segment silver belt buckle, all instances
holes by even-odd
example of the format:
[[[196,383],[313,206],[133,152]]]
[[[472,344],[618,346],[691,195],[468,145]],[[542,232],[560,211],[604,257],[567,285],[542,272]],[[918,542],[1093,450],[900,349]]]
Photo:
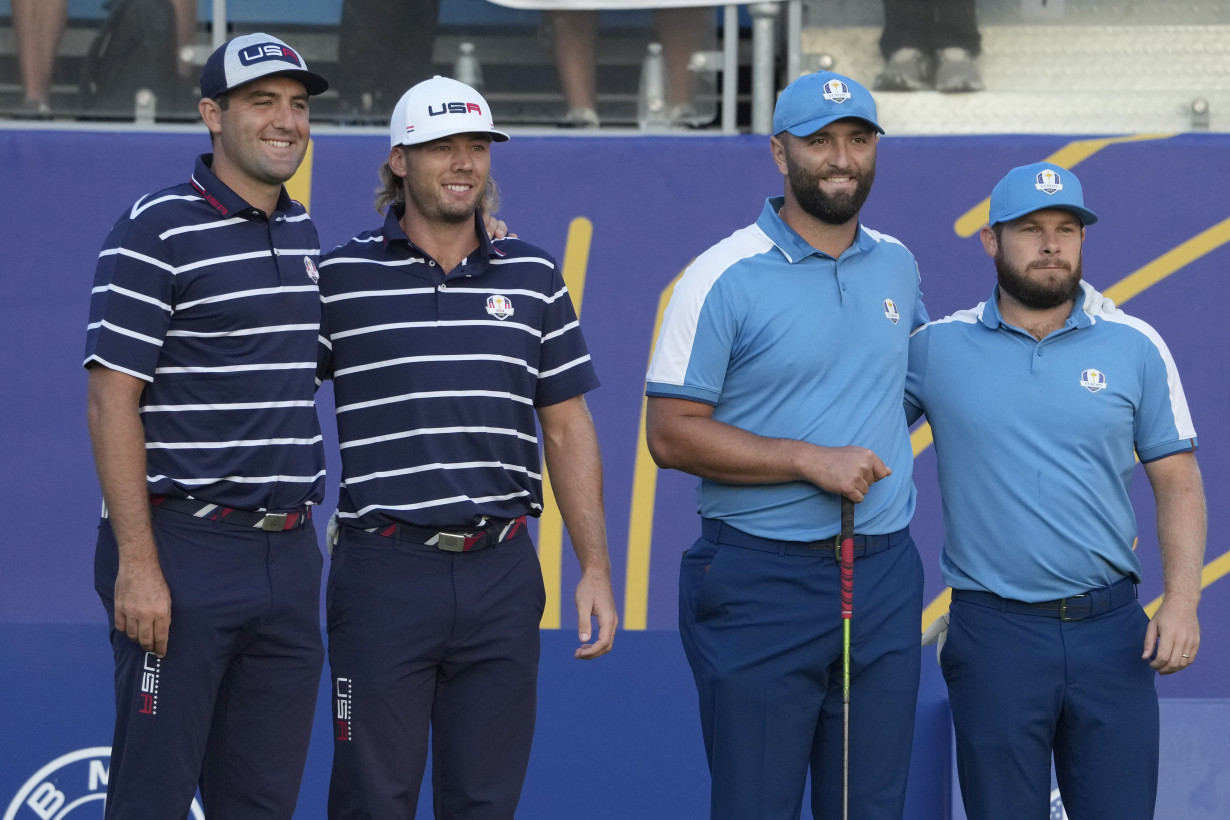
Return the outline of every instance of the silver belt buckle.
[[[262,518],[261,527],[262,531],[276,532],[284,531],[288,515],[283,512],[278,514],[267,514]]]
[[[437,548],[445,551],[454,552],[464,552],[466,536],[460,534],[440,532],[437,537]]]

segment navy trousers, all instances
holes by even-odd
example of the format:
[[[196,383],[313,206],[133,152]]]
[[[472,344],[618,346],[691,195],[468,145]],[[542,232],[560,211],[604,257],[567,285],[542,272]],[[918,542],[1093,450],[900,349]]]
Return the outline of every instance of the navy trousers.
[[[327,614],[334,709],[334,757],[329,796],[329,817],[338,820],[414,818],[431,735],[434,817],[455,820],[512,820],[528,765],[536,714],[540,625],[546,592],[535,548],[525,529],[498,545],[470,553],[455,553],[344,527],[332,558],[327,590]]]
[[[1011,613],[965,601],[954,601],[940,663],[948,686],[956,736],[958,771],[966,814],[972,820],[1035,820],[1049,816],[1051,754],[1066,812],[1071,820],[1150,820],[1154,815],[1159,759],[1159,713],[1154,671],[1141,656],[1148,618],[1136,602],[1086,620],[1065,622],[1056,618]]]
[[[680,577],[680,632],[698,689],[702,727],[711,776],[711,817],[715,820],[798,820],[808,769],[812,776],[812,815],[817,818],[841,817],[843,740],[842,633],[839,565],[830,553],[813,555],[776,554],[710,541],[702,537],[683,556]],[[851,649],[850,814],[860,820],[900,820],[903,814],[920,670],[919,637],[923,574],[916,548],[907,533],[902,543],[855,561]]]
[[[101,523],[95,558],[95,584],[112,626],[110,637],[115,660],[116,720],[106,802],[106,817],[127,820],[186,818],[198,784],[208,818],[291,818],[295,808],[311,732],[323,660],[319,612],[320,581],[323,561],[312,524],[284,532],[266,532],[156,509],[152,513],[159,558],[173,601],[167,654],[160,660],[114,629],[114,588],[118,565],[117,547],[109,521]]]

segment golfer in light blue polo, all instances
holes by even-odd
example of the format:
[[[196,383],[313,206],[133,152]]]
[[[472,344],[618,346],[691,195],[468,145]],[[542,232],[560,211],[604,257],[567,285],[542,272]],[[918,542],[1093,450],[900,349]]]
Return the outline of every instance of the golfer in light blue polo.
[[[1148,820],[1153,817],[1158,768],[1159,727],[1155,675],[1177,672],[1194,662],[1199,645],[1198,615],[1206,524],[1205,501],[1194,453],[1197,439],[1174,359],[1152,326],[1125,314],[1082,279],[1082,248],[1086,227],[1097,222],[1075,174],[1059,165],[1039,163],[1013,169],[994,188],[981,240],[999,275],[988,301],[922,327],[911,337],[906,406],[911,422],[925,412],[933,430],[944,509],[943,578],[953,589],[950,622],[940,658],[950,696],[963,801],[970,820],[1035,820],[1049,816],[1052,756],[1066,812],[1073,819]],[[1138,531],[1128,493],[1138,458],[1154,490],[1165,587],[1165,601],[1151,621],[1136,599],[1142,567],[1133,549]]]
[[[770,149],[784,181],[784,196],[768,198],[757,221],[704,252],[685,272],[670,299],[647,379],[649,448],[658,464],[699,475],[700,538],[687,551],[680,569],[680,632],[698,689],[701,722],[712,778],[711,817],[733,820],[797,820],[810,769],[813,817],[842,816],[843,721],[841,581],[834,549],[842,495],[856,502],[848,802],[851,817],[861,820],[899,820],[903,813],[918,684],[923,568],[907,527],[915,506],[912,451],[902,403],[909,332],[926,321],[915,259],[901,243],[860,223],[859,212],[872,186],[879,133],[874,100],[865,88],[846,77],[826,72],[800,77],[783,92],[776,106]]]

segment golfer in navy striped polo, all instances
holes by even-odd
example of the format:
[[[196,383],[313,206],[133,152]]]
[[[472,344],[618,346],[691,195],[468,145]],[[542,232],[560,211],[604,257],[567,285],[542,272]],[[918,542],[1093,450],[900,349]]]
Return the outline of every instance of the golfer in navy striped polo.
[[[209,131],[213,152],[199,157],[188,181],[140,199],[118,219],[100,252],[92,294],[85,363],[89,371],[89,424],[105,505],[95,558],[96,588],[112,621],[117,717],[106,804],[109,819],[186,817],[199,781],[207,817],[289,818],[293,813],[307,750],[323,658],[318,612],[322,559],[309,515],[324,490],[324,453],[313,403],[320,313],[317,233],[307,213],[283,189],[308,149],[308,99],[328,87],[290,46],[264,33],[231,40],[212,55],[202,70],[200,112]]]
[[[495,128],[486,101],[473,88],[440,76],[411,88],[395,108],[379,206],[389,205],[384,224],[327,253],[321,264],[325,351],[322,377],[333,378],[343,473],[327,603],[336,742],[328,811],[332,818],[413,817],[431,735],[436,818],[512,818],[521,791],[534,730],[540,623],[545,597],[542,575],[525,519],[543,511],[538,423],[557,501],[583,572],[576,592],[581,658],[594,658],[610,650],[617,620],[609,576],[599,446],[583,395],[598,384],[562,274],[549,253],[517,239],[489,240],[479,210],[491,198],[490,145],[508,138]]]

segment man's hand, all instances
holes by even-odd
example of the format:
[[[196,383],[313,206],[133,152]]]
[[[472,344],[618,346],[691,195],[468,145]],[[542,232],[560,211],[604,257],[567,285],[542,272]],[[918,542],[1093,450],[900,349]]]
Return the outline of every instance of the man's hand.
[[[592,573],[583,575],[576,589],[575,596],[578,615],[578,636],[582,644],[574,653],[576,659],[594,659],[610,651],[613,645],[614,635],[618,621],[612,590],[609,577],[599,577]],[[595,616],[598,623],[598,635],[591,644],[592,620]]]
[[[114,592],[114,627],[147,651],[152,651],[161,659],[167,652],[169,627],[171,619],[171,599],[169,590],[157,559],[150,561],[120,561]]]
[[[773,484],[805,480],[828,492],[844,496],[858,504],[864,499],[872,484],[890,475],[891,471],[872,450],[856,446],[825,447],[799,440],[764,437],[711,418],[715,408],[703,402],[651,396],[647,402],[646,430],[648,449],[659,467],[682,470],[704,478],[730,484]]]
[[[826,491],[846,497],[857,504],[863,501],[872,484],[891,475],[891,471],[873,451],[862,447],[850,445],[834,448],[811,446],[801,452],[800,468],[810,481]]]
[[[1150,661],[1150,665],[1162,675],[1171,674],[1185,668],[1193,662],[1197,654],[1200,642],[1200,630],[1195,604],[1180,600],[1170,601],[1165,598],[1149,625],[1145,637],[1142,658]]]
[[[483,213],[484,227],[489,237],[493,239],[501,239],[510,236],[516,238],[516,234],[510,234],[506,223],[489,214]]]

